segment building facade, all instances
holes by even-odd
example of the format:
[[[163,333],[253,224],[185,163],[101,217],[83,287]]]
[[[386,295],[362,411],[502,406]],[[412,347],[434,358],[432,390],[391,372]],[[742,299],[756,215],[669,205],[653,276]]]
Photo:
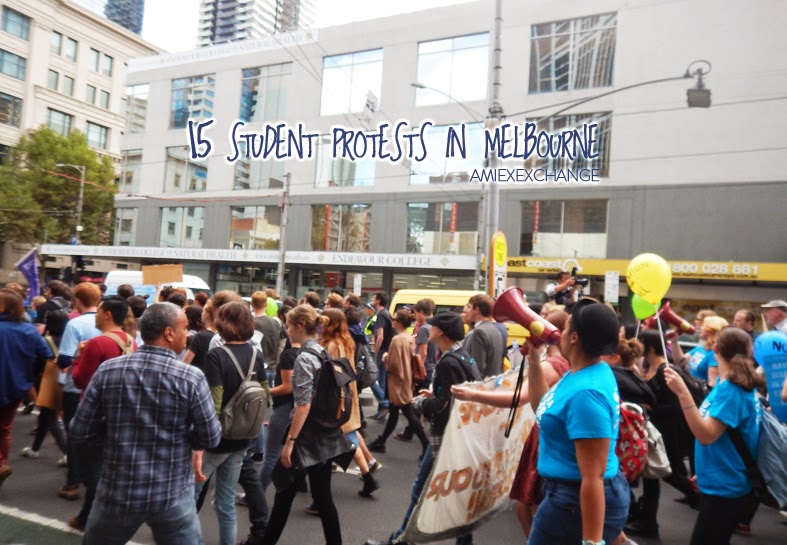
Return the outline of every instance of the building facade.
[[[259,38],[273,34],[294,31],[300,28],[308,28],[312,25],[314,16],[313,0],[201,0],[199,18],[198,45],[202,47],[243,40]]]
[[[287,289],[292,295],[316,288],[353,288],[359,274],[363,291],[407,288],[471,288],[482,217],[479,205],[483,186],[472,175],[485,164],[483,125],[491,94],[493,1],[483,1],[336,27],[133,60],[129,71],[129,132],[124,140],[121,195],[116,198],[118,225],[114,249],[89,250],[157,262],[176,257],[215,286],[248,292],[274,283],[285,173],[290,175],[287,239]],[[787,279],[783,210],[787,197],[787,135],[776,121],[787,117],[785,59],[768,54],[775,43],[787,46],[783,33],[762,31],[784,7],[771,0],[741,11],[736,1],[693,0],[677,4],[614,0],[590,3],[574,0],[556,6],[532,1],[507,3],[504,12],[501,99],[508,123],[536,122],[550,133],[596,123],[598,157],[586,160],[504,160],[505,168],[596,169],[599,183],[512,181],[500,184],[499,226],[508,238],[509,282],[537,295],[556,271],[576,265],[592,279],[591,292],[602,295],[605,271],[625,272],[626,260],[642,252],[656,252],[674,264],[675,280],[669,295],[679,301],[755,302],[783,295]],[[333,158],[330,135],[335,126],[360,130],[402,120],[433,123],[422,137],[429,156],[405,161]],[[282,122],[325,135],[314,142],[316,156],[308,160],[245,159],[242,134]],[[694,79],[628,86],[681,75],[698,58],[712,62],[712,72],[706,79],[714,104],[708,109],[688,109],[686,94]],[[215,121],[204,133],[213,140],[213,152],[207,159],[192,159],[187,122]],[[466,157],[444,155],[449,130],[461,131],[466,132]],[[592,100],[557,116],[550,115],[571,103],[616,90],[620,92]],[[747,40],[730,40],[732,29]],[[246,125],[232,136],[237,120]],[[621,274],[620,295],[628,294]],[[237,147],[242,157],[228,162]]]
[[[145,0],[74,0],[75,3],[87,8],[95,13],[103,16],[136,34],[141,35],[144,17],[144,8]]]

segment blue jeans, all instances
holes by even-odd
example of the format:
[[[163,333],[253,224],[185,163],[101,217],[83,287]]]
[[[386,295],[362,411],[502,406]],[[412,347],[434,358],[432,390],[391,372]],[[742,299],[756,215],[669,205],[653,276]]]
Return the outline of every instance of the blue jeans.
[[[391,541],[396,541],[405,531],[411,517],[417,505],[428,478],[434,465],[435,457],[433,447],[430,443],[425,451],[417,474],[411,489],[411,500],[401,526],[391,535]],[[455,545],[472,545],[473,541],[472,534],[467,534],[456,538]]]
[[[575,545],[581,542],[583,533],[580,503],[580,483],[545,479],[544,489],[545,497],[536,514],[528,543],[530,545]],[[624,528],[628,515],[630,499],[629,486],[622,474],[618,473],[615,477],[604,480],[605,506],[605,516],[603,532],[603,538],[608,544],[612,544]]]
[[[241,450],[236,452],[226,453],[216,453],[204,452],[202,468],[203,474],[209,478],[215,473],[215,490],[216,494],[214,506],[219,524],[219,545],[235,545],[237,536],[235,500],[235,488],[238,483],[242,463],[247,450]],[[199,497],[205,482],[195,484],[194,502]]]
[[[293,403],[286,403],[273,409],[268,425],[264,454],[263,463],[260,475],[260,479],[264,492],[272,482],[271,476],[274,468],[279,459],[283,447],[282,442],[286,429],[290,422],[290,415],[293,408]]]
[[[265,427],[263,423],[260,428],[260,432],[258,436],[252,440],[251,444],[250,449],[253,453],[263,453],[265,446]]]
[[[378,370],[378,381],[370,387],[373,393],[378,402],[378,411],[382,408],[389,408],[389,402],[386,393],[387,371],[382,362],[382,353],[378,353],[375,357]]]
[[[187,492],[182,499],[174,507],[159,513],[131,513],[121,510],[109,510],[107,506],[100,498],[96,498],[87,523],[82,545],[126,545],[144,522],[151,527],[156,545],[204,544],[193,495]]]

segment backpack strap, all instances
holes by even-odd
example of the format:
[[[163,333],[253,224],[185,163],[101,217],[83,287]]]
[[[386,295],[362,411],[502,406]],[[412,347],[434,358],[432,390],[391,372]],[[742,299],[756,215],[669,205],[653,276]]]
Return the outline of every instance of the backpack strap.
[[[47,335],[44,338],[46,342],[47,342],[51,349],[55,360],[58,358],[59,354],[59,350],[51,336]]]
[[[225,344],[220,347],[227,353],[234,364],[241,378],[244,382],[250,381],[252,376],[254,373],[254,367],[258,351],[252,347],[253,352],[248,372],[245,376],[240,365],[234,354],[232,352]]]
[[[121,351],[121,355],[126,355],[131,352],[127,352],[128,349],[133,347],[133,340],[129,337],[128,341],[124,343],[120,337],[116,334],[112,332],[106,332],[102,335],[113,340],[117,344]]]
[[[760,471],[755,461],[745,443],[739,429],[735,428],[728,428],[728,433],[733,444],[738,454],[743,462],[748,474],[754,470]]]

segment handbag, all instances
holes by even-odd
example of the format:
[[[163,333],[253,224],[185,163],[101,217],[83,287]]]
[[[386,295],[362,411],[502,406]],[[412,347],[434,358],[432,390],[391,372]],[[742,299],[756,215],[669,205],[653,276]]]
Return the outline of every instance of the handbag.
[[[338,428],[333,430],[326,430],[320,427],[307,418],[307,419],[298,435],[298,439],[294,442],[293,455],[293,466],[299,469],[306,469],[328,461],[334,461],[345,471],[352,460],[355,450],[353,445]],[[289,435],[289,426],[284,436],[284,442]]]
[[[647,433],[648,447],[647,461],[643,470],[642,477],[650,479],[661,479],[671,475],[672,471],[662,435],[649,419],[645,421],[645,429]]]

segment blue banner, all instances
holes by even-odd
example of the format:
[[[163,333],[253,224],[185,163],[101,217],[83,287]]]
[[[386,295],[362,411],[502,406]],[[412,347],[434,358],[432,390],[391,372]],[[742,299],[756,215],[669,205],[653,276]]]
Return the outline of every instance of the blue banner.
[[[29,305],[33,298],[40,294],[39,277],[37,257],[37,253],[35,249],[33,249],[24,257],[16,263],[16,267],[20,270],[27,281],[30,289],[27,304]]]

